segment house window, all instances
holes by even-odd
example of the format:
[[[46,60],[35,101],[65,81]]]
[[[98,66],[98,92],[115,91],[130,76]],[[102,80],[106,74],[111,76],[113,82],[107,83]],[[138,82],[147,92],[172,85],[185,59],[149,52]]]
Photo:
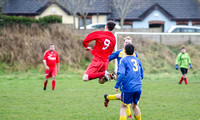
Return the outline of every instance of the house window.
[[[124,22],[123,28],[132,28],[133,24],[133,22]]]
[[[200,21],[192,21],[192,25],[195,26],[199,26],[200,28]]]
[[[161,28],[162,30],[163,33],[164,31],[164,23],[166,22],[162,21],[149,21],[149,28]]]
[[[176,25],[188,25],[188,21],[176,21]]]

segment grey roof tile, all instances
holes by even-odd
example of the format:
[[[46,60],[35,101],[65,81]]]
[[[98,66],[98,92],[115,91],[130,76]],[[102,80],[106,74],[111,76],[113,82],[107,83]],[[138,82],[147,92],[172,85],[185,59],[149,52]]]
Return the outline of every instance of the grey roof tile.
[[[148,12],[153,5],[157,4],[167,15],[171,17],[171,19],[193,18],[200,18],[200,3],[196,0],[145,0],[148,2],[145,2],[143,6],[138,9],[133,9],[136,8],[136,5],[133,5],[130,10],[126,17],[126,19],[140,19],[140,18],[145,16],[144,14]],[[6,2],[3,7],[3,11],[2,12],[6,14],[40,14],[41,11],[47,3],[46,0],[9,0],[9,2]],[[93,5],[89,11],[89,14],[98,14],[96,13],[103,14],[110,14],[109,18],[112,19],[119,19],[118,13],[117,13],[115,7],[111,4],[111,0],[97,0]]]
[[[39,10],[47,4],[46,0],[9,0],[9,2],[6,2],[3,7],[3,13],[8,14],[27,13],[39,14],[38,11]],[[89,9],[89,13],[110,13],[111,11],[111,10],[109,6],[109,1],[105,0],[97,0],[92,6],[90,10]]]
[[[90,10],[89,9],[89,13],[111,13],[110,2],[110,0],[97,0],[92,6]]]
[[[174,18],[200,18],[200,3],[199,3],[195,0],[147,0],[147,3],[146,1],[145,5],[138,9],[130,9],[129,13],[127,14],[126,19],[131,19],[138,18],[146,11],[152,6],[156,4],[157,4],[170,14]],[[118,19],[119,17],[117,12],[113,5],[112,7],[112,11],[113,10],[110,18],[114,19]],[[133,5],[132,8],[136,8],[136,5]]]
[[[25,14],[24,13],[36,14],[39,12],[37,12],[40,8],[46,4],[46,2],[42,0],[38,1],[39,0],[10,0],[4,4],[3,9],[3,13],[21,13]]]

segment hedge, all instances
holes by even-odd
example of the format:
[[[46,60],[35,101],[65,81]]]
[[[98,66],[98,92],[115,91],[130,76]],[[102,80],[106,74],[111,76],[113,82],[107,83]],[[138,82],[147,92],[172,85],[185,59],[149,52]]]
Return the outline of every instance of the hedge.
[[[0,26],[11,25],[16,24],[20,24],[31,25],[32,23],[36,23],[40,25],[45,25],[53,23],[62,23],[62,18],[57,16],[47,16],[37,19],[31,17],[17,16],[12,16],[0,15]]]

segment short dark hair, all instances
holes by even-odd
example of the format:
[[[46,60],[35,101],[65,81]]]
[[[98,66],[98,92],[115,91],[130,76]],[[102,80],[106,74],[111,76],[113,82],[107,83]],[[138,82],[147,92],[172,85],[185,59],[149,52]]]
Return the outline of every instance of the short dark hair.
[[[185,47],[181,47],[181,51],[183,49],[185,49]]]
[[[51,43],[49,46],[53,45],[55,45]]]
[[[127,44],[125,47],[125,51],[127,55],[133,55],[134,51],[135,48],[133,44]]]
[[[108,21],[106,24],[108,28],[109,31],[111,31],[115,28],[116,24],[114,21]]]

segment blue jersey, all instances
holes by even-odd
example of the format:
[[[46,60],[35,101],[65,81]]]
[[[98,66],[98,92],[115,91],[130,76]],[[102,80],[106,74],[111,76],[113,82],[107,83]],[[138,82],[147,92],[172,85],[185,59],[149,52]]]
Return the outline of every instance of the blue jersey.
[[[109,62],[112,61],[112,60],[117,58],[118,66],[117,75],[119,70],[119,65],[121,58],[122,58],[126,56],[125,51],[124,49],[121,49],[113,53],[109,56]],[[134,52],[133,56],[138,57],[137,53],[135,52]]]
[[[141,61],[137,58],[133,56],[127,56],[123,58],[122,58],[120,62],[119,69],[119,73],[117,82],[115,86],[116,89],[117,87],[117,90],[120,84],[121,82],[122,84],[122,92],[132,92],[141,91],[142,89],[143,70]]]

